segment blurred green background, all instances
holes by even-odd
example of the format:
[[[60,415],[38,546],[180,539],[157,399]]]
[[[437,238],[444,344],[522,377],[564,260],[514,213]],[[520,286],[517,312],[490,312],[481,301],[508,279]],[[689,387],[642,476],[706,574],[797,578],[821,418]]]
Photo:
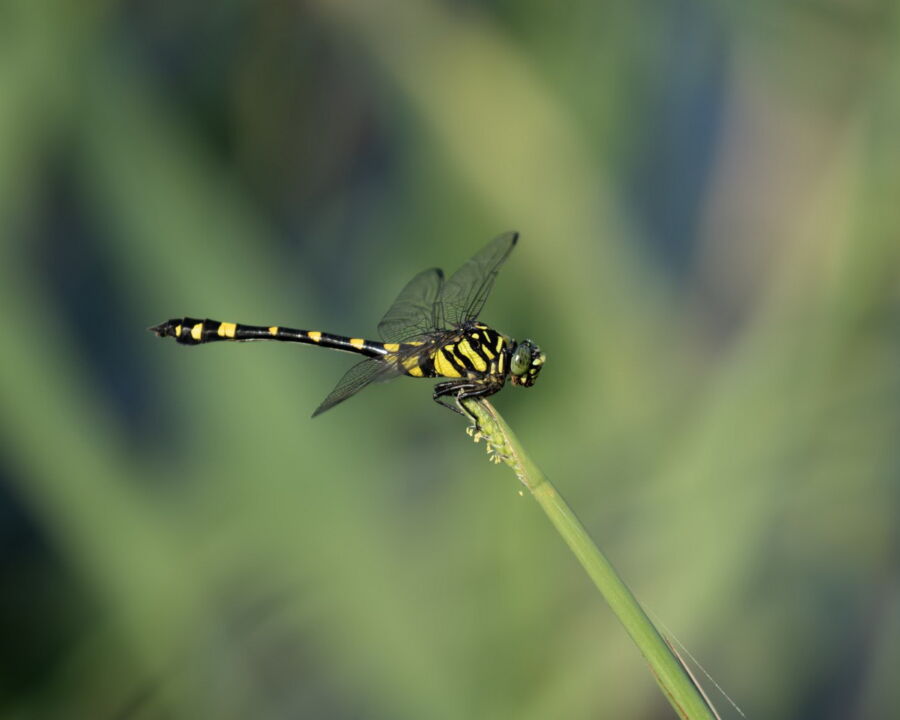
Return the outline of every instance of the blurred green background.
[[[409,276],[433,264],[451,271],[502,230],[519,229],[523,236],[482,317],[513,337],[532,337],[547,351],[548,364],[534,389],[505,389],[495,403],[651,612],[688,647],[751,718],[886,718],[900,715],[900,596],[897,519],[900,478],[900,23],[895,2],[603,3],[228,0],[216,3],[8,0],[0,6],[0,606],[0,715],[4,718],[438,718],[673,718],[642,660],[534,502],[463,433],[464,421],[432,404],[428,384],[404,379],[370,389],[313,422],[308,416],[353,360],[343,355],[277,344],[219,345],[189,350],[155,339],[145,327],[181,315],[373,335],[378,320]]]

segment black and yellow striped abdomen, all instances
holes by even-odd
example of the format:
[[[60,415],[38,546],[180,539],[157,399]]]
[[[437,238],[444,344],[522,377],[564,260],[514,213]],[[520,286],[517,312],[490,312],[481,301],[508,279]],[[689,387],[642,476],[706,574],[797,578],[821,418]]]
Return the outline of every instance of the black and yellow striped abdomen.
[[[194,345],[218,341],[239,341],[270,340],[308,344],[355,353],[369,357],[382,357],[399,348],[398,344],[386,344],[359,338],[353,338],[312,330],[302,330],[277,326],[258,326],[204,319],[186,318],[173,319],[150,329],[161,337],[172,337],[181,344]]]

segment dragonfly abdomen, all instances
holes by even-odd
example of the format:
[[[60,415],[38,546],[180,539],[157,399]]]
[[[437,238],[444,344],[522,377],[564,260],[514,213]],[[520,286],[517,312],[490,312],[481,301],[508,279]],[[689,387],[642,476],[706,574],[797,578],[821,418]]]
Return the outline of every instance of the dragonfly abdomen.
[[[186,317],[178,319],[172,319],[150,329],[161,337],[172,337],[182,345],[195,345],[219,341],[240,341],[269,340],[317,345],[322,347],[350,352],[368,357],[381,357],[389,352],[385,344],[361,338],[353,338],[312,330],[303,330],[278,326],[255,326],[207,319],[203,320]]]

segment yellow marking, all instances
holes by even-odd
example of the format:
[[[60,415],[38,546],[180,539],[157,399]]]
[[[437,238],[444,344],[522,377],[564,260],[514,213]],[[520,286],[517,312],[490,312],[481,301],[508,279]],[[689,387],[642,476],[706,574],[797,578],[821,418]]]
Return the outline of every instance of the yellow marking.
[[[487,365],[484,359],[472,348],[467,339],[462,339],[457,346],[457,354],[462,354],[471,361],[475,369],[480,372],[486,371]]]
[[[423,377],[424,375],[423,369],[418,364],[418,358],[412,357],[403,361],[403,366],[409,375],[415,377]]]
[[[307,335],[309,339],[315,342],[319,342],[321,338],[322,333],[319,331],[308,331]]]
[[[498,335],[497,341],[495,345],[495,348],[498,354],[500,354],[502,350],[504,343],[504,339],[502,335]]]
[[[385,350],[389,352],[397,352],[399,349],[399,344],[397,343],[385,343],[384,346]]]
[[[221,322],[218,328],[217,333],[220,337],[233,338],[235,337],[236,329],[236,324],[228,322]]]
[[[422,345],[424,341],[413,341],[406,343],[406,344],[414,346],[418,346]]]
[[[477,339],[480,337],[479,333],[475,332],[473,332],[472,334],[471,332],[471,337]]]
[[[358,349],[362,349],[365,344],[365,340],[361,338],[352,338],[348,341],[350,345]]]
[[[444,354],[444,352],[439,350],[434,356],[434,367],[436,372],[440,375],[445,377],[454,378],[462,377],[461,373],[454,367]]]
[[[203,322],[194,325],[190,332],[191,336],[195,341],[199,341],[201,339],[203,330]]]
[[[498,357],[497,372],[502,375],[504,372],[505,358],[505,354],[501,352]]]
[[[533,366],[538,366],[542,365],[545,360],[545,356],[542,355],[532,361]]]
[[[175,338],[180,337],[182,330],[182,325],[180,324],[176,326],[175,331]]]
[[[273,336],[277,335],[279,331],[279,327],[277,326],[270,326],[268,329],[269,334]]]
[[[486,345],[482,345],[481,349],[486,357],[490,360],[493,360],[496,356],[494,352]]]

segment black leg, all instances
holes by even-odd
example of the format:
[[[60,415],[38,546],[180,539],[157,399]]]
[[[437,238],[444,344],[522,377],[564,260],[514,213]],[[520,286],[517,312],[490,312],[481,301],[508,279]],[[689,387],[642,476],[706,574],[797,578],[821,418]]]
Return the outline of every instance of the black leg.
[[[502,387],[492,383],[478,383],[467,381],[449,381],[437,384],[434,389],[433,399],[440,404],[472,420],[475,432],[480,431],[480,427],[476,416],[461,402],[468,398],[485,397],[495,393]]]
[[[440,382],[434,387],[433,398],[435,402],[457,413],[475,420],[470,412],[463,407],[458,399],[460,394],[475,387],[472,383],[463,381]]]

